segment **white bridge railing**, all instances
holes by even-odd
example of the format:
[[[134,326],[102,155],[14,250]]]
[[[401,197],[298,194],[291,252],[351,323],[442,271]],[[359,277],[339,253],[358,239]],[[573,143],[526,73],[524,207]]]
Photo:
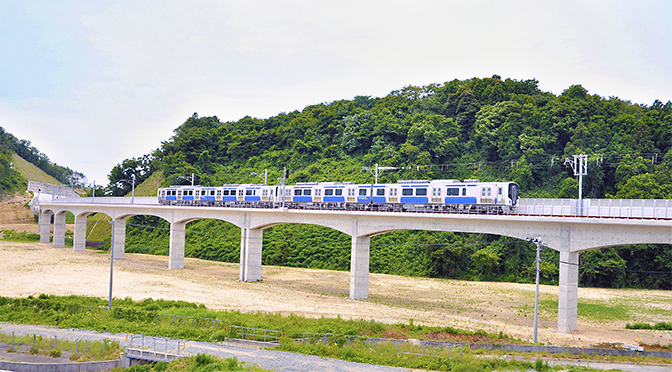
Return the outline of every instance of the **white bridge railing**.
[[[527,199],[521,198],[516,208],[509,214],[518,215],[573,217],[614,218],[649,219],[672,219],[672,200],[668,199],[584,199],[580,201],[576,199]],[[52,200],[51,203],[66,204],[81,204],[150,205],[159,205],[158,197],[85,197],[83,198],[60,198]],[[437,213],[459,213],[442,211]],[[464,213],[476,213],[472,210]]]
[[[581,200],[575,199],[520,199],[514,214],[525,215],[559,216],[576,217],[619,218],[652,219],[672,219],[672,206],[669,199],[585,199]]]

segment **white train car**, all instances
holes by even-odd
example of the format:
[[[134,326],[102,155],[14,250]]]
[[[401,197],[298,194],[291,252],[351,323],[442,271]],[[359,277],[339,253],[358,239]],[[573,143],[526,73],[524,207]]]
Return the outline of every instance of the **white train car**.
[[[272,186],[260,184],[231,184],[215,187],[193,186],[172,186],[159,189],[157,194],[160,204],[177,205],[247,207],[257,207],[270,208],[282,206],[295,208],[396,211],[447,211],[510,212],[516,207],[520,188],[515,182],[480,182],[476,180],[406,180],[391,184],[359,184],[344,182],[297,183],[296,185]]]

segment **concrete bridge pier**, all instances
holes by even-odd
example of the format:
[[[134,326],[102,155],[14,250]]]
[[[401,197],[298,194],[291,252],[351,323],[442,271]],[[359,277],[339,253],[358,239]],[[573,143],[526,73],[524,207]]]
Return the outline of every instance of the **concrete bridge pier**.
[[[41,210],[38,217],[38,228],[40,236],[40,243],[50,243],[51,223],[51,218],[52,212],[49,210]]]
[[[368,298],[369,280],[370,243],[370,236],[363,236],[359,237],[353,234],[352,238],[351,259],[350,286],[350,298],[357,299],[363,299]]]
[[[181,222],[175,222],[171,223],[170,231],[169,254],[169,262],[168,269],[184,269],[185,235],[187,221],[183,221]]]
[[[560,251],[559,278],[558,318],[558,331],[568,333],[570,333],[577,330],[578,284],[578,274],[579,252]]]
[[[261,281],[262,250],[263,234],[263,229],[259,228],[255,229],[243,228],[241,230],[241,245],[240,268],[240,281]]]
[[[86,236],[87,218],[90,213],[83,213],[75,216],[75,223],[73,245],[73,252],[84,252],[86,249]]]
[[[63,211],[55,214],[54,219],[54,228],[53,247],[58,248],[65,247],[65,238],[66,222],[66,218],[67,212]]]
[[[124,219],[115,219],[113,222],[114,244],[114,259],[124,259],[125,249],[126,222],[125,217]]]

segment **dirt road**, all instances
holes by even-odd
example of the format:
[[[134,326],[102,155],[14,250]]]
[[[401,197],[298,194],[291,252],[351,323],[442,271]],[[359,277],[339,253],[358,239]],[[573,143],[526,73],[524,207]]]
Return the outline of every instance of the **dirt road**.
[[[501,331],[518,338],[531,339],[533,323],[534,285],[505,283],[473,282],[440,279],[414,278],[377,274],[370,274],[369,300],[349,300],[349,272],[303,269],[269,266],[262,266],[262,282],[247,283],[238,281],[239,265],[186,258],[184,270],[167,270],[168,257],[126,253],[125,259],[114,261],[114,296],[118,298],[130,297],[136,300],[152,297],[201,303],[212,309],[233,309],[245,312],[262,311],[300,314],[310,317],[333,317],[374,319],[386,323],[408,323],[411,318],[417,324]],[[44,293],[58,295],[85,295],[106,298],[109,290],[109,255],[94,251],[74,253],[71,248],[53,248],[49,244],[0,242],[0,296],[19,297]],[[558,288],[553,286],[540,286],[542,306],[539,336],[539,342],[563,345],[586,346],[602,341],[635,344],[639,341],[666,344],[672,343],[670,332],[625,330],[624,323],[638,321],[671,321],[672,293],[667,291],[623,290],[579,288],[579,301],[601,305],[597,309],[613,306],[627,310],[624,319],[603,323],[593,317],[580,317],[577,331],[573,334],[556,333],[557,311],[552,305],[557,300]]]

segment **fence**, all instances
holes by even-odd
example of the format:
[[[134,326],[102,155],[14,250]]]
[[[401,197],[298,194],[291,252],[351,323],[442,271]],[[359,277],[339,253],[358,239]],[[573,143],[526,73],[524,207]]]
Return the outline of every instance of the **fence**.
[[[146,351],[151,351],[156,355],[164,355],[165,359],[169,359],[169,355],[173,354],[179,357],[180,355],[180,350],[186,349],[186,342],[183,340],[174,340],[167,337],[162,337],[148,336],[141,334],[128,334],[126,338],[128,344],[125,348],[134,348]],[[185,356],[185,352],[182,350],[182,355]]]
[[[59,340],[57,336],[51,337],[46,337],[42,335],[32,334],[34,335],[26,334],[18,337],[13,331],[10,336],[8,333],[0,333],[0,341],[6,343],[12,352],[24,352],[26,347],[29,347],[28,354],[43,354],[55,357],[63,355],[69,357],[74,360],[81,358],[92,359],[101,359],[105,360],[118,358],[118,354],[114,355],[115,350],[120,350],[119,344],[108,339],[98,340],[77,339],[74,341],[63,339]]]
[[[248,327],[236,326],[227,326],[227,332],[231,338],[236,338],[255,341],[261,341],[265,342],[272,341],[278,341],[283,335],[283,333],[277,330],[271,330]]]

